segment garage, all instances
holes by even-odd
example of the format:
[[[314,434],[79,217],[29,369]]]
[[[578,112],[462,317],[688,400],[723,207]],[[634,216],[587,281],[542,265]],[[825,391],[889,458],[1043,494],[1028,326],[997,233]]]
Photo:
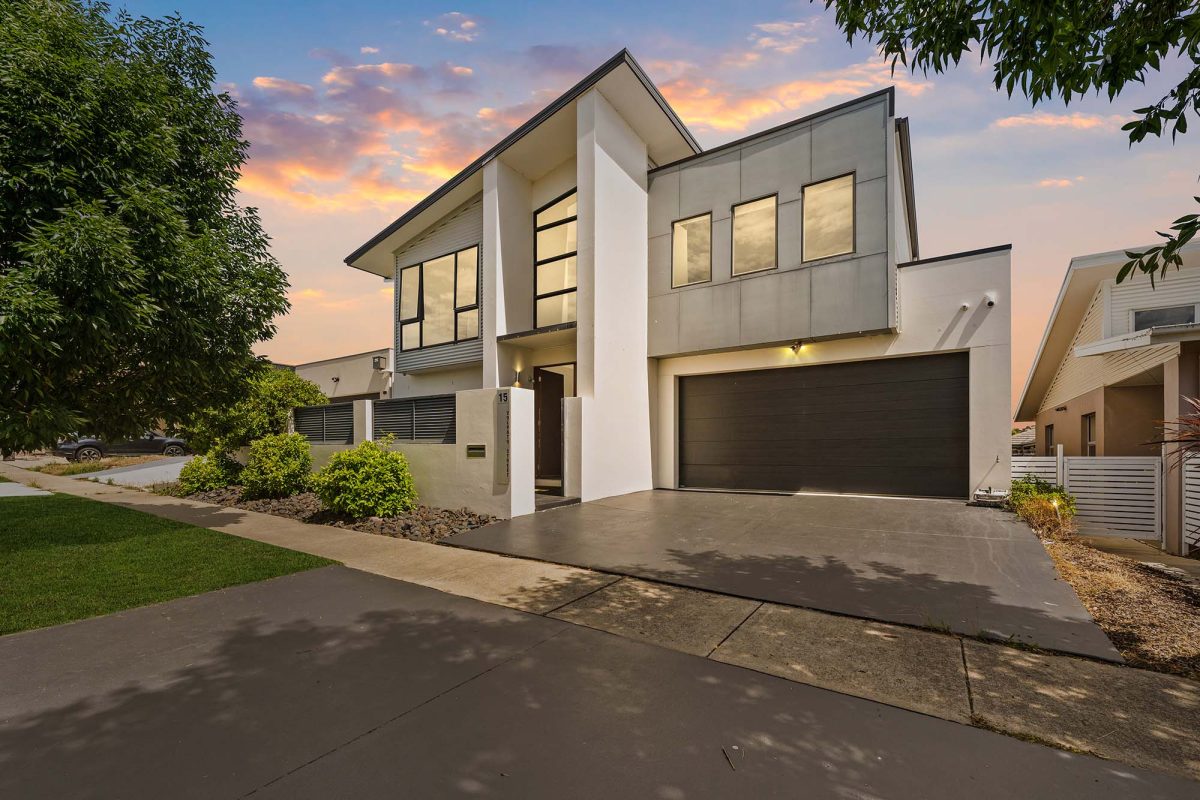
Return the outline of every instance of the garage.
[[[679,377],[679,484],[681,488],[856,493],[963,498],[968,494],[969,427],[969,355],[958,353]]]

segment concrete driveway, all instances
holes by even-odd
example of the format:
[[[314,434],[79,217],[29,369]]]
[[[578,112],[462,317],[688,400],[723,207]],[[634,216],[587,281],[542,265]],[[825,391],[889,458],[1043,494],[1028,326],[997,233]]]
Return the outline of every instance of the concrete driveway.
[[[179,480],[180,472],[185,464],[191,461],[194,456],[188,456],[169,457],[130,466],[113,468],[97,472],[82,474],[76,477],[83,479],[94,479],[101,482],[111,481],[119,485],[139,487]]]
[[[450,797],[587,798],[795,797],[799,786],[810,797],[958,798],[967,786],[973,798],[1193,798],[1196,783],[1062,751],[579,627],[340,567],[326,568],[0,639],[0,798],[137,797],[208,798]]]
[[[1070,586],[1059,577],[1046,551],[1027,526],[1008,513],[940,500],[817,495],[790,496],[672,491],[651,491],[570,506],[489,525],[448,539],[447,544],[613,572],[755,599],[899,623],[945,629],[968,635],[1012,639],[1054,650],[1118,661],[1122,658],[1083,607]]]

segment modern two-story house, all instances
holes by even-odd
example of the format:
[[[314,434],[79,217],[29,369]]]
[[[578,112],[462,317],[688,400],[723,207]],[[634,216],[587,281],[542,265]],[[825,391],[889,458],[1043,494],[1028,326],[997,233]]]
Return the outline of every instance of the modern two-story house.
[[[977,487],[1006,488],[1009,478],[1010,249],[1005,246],[921,259],[907,121],[896,116],[894,91],[884,90],[705,152],[629,53],[621,51],[349,256],[346,264],[395,282],[395,398],[456,395],[458,467],[439,469],[444,481],[462,480],[465,498],[490,487],[503,516],[532,512],[534,488],[588,500],[652,488],[790,492],[804,491],[968,498]],[[492,471],[466,460],[472,457],[498,460]]]

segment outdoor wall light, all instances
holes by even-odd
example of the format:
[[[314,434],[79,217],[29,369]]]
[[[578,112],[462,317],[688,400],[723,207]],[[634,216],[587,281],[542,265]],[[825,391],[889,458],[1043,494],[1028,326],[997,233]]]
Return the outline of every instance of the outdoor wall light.
[[[803,345],[802,341],[796,340],[790,347],[793,353],[798,353],[802,349]]]
[[[513,386],[519,386],[521,381],[521,372],[518,368],[514,373]]]

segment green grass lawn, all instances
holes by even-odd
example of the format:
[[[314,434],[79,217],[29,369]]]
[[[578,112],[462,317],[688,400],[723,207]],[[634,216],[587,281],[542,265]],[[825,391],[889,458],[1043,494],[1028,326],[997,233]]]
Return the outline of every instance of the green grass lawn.
[[[0,498],[0,635],[75,620],[297,572],[334,563],[317,557],[82,498],[56,494],[52,496]]]

